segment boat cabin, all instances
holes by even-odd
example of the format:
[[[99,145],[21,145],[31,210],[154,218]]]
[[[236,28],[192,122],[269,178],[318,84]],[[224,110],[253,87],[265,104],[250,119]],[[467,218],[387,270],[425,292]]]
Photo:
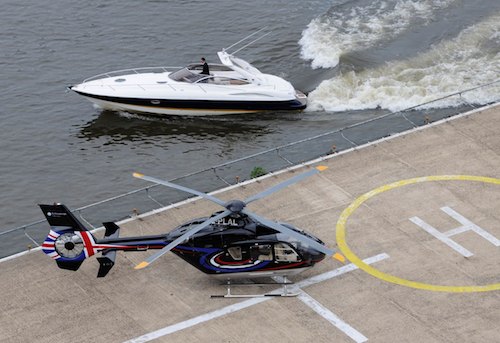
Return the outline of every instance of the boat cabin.
[[[224,65],[218,64],[209,65],[211,75],[201,74],[202,66],[201,64],[191,64],[184,68],[178,70],[169,74],[169,78],[177,82],[194,83],[205,83],[219,85],[246,85],[252,83],[243,78],[239,74],[230,68]]]

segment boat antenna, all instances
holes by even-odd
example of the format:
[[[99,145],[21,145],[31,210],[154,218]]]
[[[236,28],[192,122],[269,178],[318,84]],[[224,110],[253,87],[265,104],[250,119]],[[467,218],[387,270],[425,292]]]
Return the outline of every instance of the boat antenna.
[[[273,31],[270,31],[268,32],[254,40],[245,45],[232,53],[233,54],[235,54],[245,48],[259,40],[270,34]]]
[[[226,50],[227,50],[244,41],[260,32],[267,28],[267,26],[265,26],[257,31],[245,37],[237,42],[226,48],[223,49]]]

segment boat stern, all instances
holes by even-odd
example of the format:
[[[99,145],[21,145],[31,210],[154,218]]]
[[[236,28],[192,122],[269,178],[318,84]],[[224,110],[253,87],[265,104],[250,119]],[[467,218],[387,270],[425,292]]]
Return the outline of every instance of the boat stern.
[[[305,109],[307,106],[307,95],[306,95],[302,92],[298,90],[295,90],[295,100],[299,102],[298,109]]]

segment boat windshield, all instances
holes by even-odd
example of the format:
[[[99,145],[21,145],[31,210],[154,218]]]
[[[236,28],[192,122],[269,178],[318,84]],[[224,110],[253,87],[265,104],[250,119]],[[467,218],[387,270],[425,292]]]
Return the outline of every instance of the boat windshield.
[[[193,83],[201,79],[206,77],[208,75],[194,73],[187,69],[187,68],[183,68],[179,70],[171,73],[169,76],[172,80],[180,82],[184,82]]]
[[[238,58],[234,56],[230,56],[230,59],[233,64],[255,75],[261,74],[261,72],[256,68],[248,62],[242,59]]]

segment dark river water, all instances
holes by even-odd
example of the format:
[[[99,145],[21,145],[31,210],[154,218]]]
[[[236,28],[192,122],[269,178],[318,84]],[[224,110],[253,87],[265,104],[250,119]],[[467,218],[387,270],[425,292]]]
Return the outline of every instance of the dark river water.
[[[311,1],[279,0],[271,2],[259,0],[240,2],[221,0],[167,1],[91,0],[87,1],[57,0],[3,0],[0,15],[0,176],[0,231],[41,219],[38,203],[63,202],[73,209],[145,186],[130,175],[134,170],[165,179],[172,179],[219,164],[371,118],[386,112],[399,110],[497,80],[500,68],[500,2],[496,0],[386,1]],[[66,86],[106,71],[149,66],[183,66],[205,56],[209,62],[217,63],[215,52],[264,27],[271,34],[237,54],[264,72],[281,76],[291,81],[297,88],[309,93],[309,108],[301,113],[273,113],[205,118],[160,118],[102,111],[83,98],[65,91]],[[480,105],[499,100],[499,87],[487,87],[478,91],[434,104],[433,113],[440,116],[469,103]],[[308,144],[294,148],[289,157],[292,162],[317,157]],[[398,131],[406,128],[385,120],[370,127],[370,131]],[[200,178],[193,184],[205,191],[221,185]],[[270,171],[278,156],[271,154],[257,162]],[[238,168],[238,176],[246,179],[257,161]],[[368,133],[361,128],[356,137],[361,139]],[[119,215],[110,212],[108,220],[118,219]],[[4,236],[2,240],[5,245],[11,238]],[[325,141],[324,152],[332,144]]]

